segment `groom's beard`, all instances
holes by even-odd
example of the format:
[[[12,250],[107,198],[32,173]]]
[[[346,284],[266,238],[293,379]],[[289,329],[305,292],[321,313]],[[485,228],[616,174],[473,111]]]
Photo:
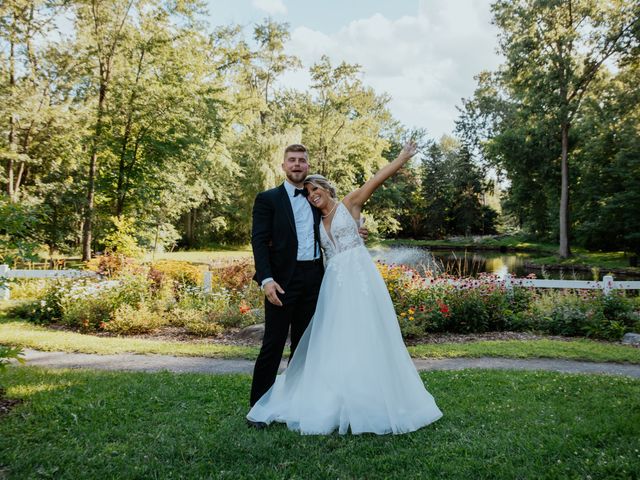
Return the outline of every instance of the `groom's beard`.
[[[306,177],[306,172],[288,172],[286,175],[289,181],[294,184],[301,184]]]

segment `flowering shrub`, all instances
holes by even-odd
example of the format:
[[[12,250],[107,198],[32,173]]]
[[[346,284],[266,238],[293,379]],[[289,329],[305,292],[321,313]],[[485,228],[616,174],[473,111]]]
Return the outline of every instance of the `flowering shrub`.
[[[572,336],[583,336],[612,340],[619,339],[627,332],[640,328],[640,305],[637,298],[626,297],[619,291],[606,296],[597,291],[580,290],[582,291],[551,291],[544,294],[537,294],[528,311],[523,313],[523,317],[532,329],[543,331],[553,334]]]
[[[168,323],[198,335],[218,335],[224,328],[248,326],[262,319],[254,313],[261,310],[263,294],[252,279],[253,267],[247,262],[235,262],[228,267],[217,269],[215,273],[214,291],[206,293],[202,287],[202,273],[199,268],[185,262],[162,261],[148,266],[122,256],[106,255],[93,260],[92,268],[103,275],[102,280],[86,279],[47,282],[45,289],[39,292],[37,299],[15,307],[13,314],[38,323],[61,323],[83,331],[102,330],[119,334],[131,334],[147,332]]]
[[[237,261],[214,270],[213,291],[205,292],[201,285],[201,270],[184,262],[159,262],[150,266],[112,256],[104,256],[97,262],[98,270],[106,273],[102,280],[50,281],[36,300],[15,307],[13,313],[39,323],[59,322],[84,331],[102,330],[120,334],[144,333],[169,324],[195,335],[214,336],[229,328],[239,328],[262,321],[264,295],[252,279],[254,266],[247,260]],[[475,333],[494,331],[533,331],[558,335],[619,339],[625,332],[640,329],[640,299],[618,292],[604,297],[600,291],[553,290],[516,287],[508,292],[498,279],[489,275],[464,279],[447,276],[424,277],[408,267],[378,263],[378,268],[387,285],[403,336],[419,337],[432,332]]]
[[[86,268],[99,274],[99,275],[112,278],[118,276],[121,272],[126,271],[131,272],[136,271],[141,272],[143,269],[138,261],[120,254],[110,253],[108,254],[98,256],[86,262],[85,263]]]
[[[124,305],[137,308],[152,300],[150,292],[150,279],[145,275],[126,273],[115,280],[81,283],[76,283],[69,288],[66,294],[61,297],[62,322],[70,326],[80,328],[84,330],[94,330],[99,328],[100,324],[110,322],[117,309]]]
[[[232,290],[242,290],[248,285],[254,283],[252,279],[255,272],[253,262],[249,259],[234,260],[228,264],[213,270],[213,285]]]
[[[474,333],[509,330],[516,331],[527,330],[566,336],[587,336],[606,339],[618,339],[628,331],[640,328],[640,304],[637,298],[626,297],[620,293],[605,296],[599,291],[550,290],[523,288],[515,288],[508,292],[502,283],[490,275],[482,275],[478,278],[457,279],[447,276],[432,278],[423,278],[416,272],[404,266],[378,264],[379,271],[386,282],[397,313],[401,331],[405,337],[414,337],[433,332]]]
[[[162,260],[152,264],[150,269],[149,274],[156,282],[169,282],[174,290],[178,290],[184,287],[195,287],[202,285],[203,277],[202,271],[194,265],[187,262],[181,261]]]
[[[232,300],[232,296],[230,292],[223,288],[207,293],[200,287],[185,287],[182,291],[180,296],[175,305],[177,309],[187,310],[191,309],[200,311],[204,313],[226,310],[231,304]]]
[[[62,298],[69,286],[71,282],[58,279],[50,281],[46,287],[36,299],[31,301],[18,304],[9,311],[11,315],[21,318],[27,318],[32,322],[38,324],[50,324],[61,320],[63,313],[61,302]]]

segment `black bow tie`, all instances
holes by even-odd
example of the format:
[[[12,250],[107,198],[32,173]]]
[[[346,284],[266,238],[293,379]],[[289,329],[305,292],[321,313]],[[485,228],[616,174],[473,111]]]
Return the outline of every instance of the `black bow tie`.
[[[295,191],[294,196],[295,197],[299,195],[303,195],[301,196],[306,197],[308,196],[308,193],[306,189],[297,189],[296,187]]]

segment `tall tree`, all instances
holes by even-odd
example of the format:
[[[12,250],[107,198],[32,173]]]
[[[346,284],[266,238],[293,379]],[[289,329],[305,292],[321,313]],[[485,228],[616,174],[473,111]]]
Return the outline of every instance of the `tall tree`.
[[[616,61],[629,54],[635,38],[633,34],[640,17],[640,6],[631,0],[612,0],[596,2],[589,0],[500,0],[493,4],[494,22],[499,28],[500,48],[506,59],[502,69],[503,80],[508,86],[512,95],[530,112],[537,112],[540,117],[551,118],[556,127],[559,140],[559,147],[561,187],[559,207],[559,256],[564,257],[570,256],[569,231],[569,173],[570,131],[580,112],[585,94],[589,91],[606,61]]]
[[[131,12],[134,5],[134,0],[115,0],[111,2],[102,2],[98,0],[87,0],[78,3],[76,14],[76,29],[82,41],[87,60],[92,63],[93,76],[92,81],[96,90],[94,126],[90,142],[87,178],[86,201],[83,226],[82,249],[82,258],[86,261],[91,258],[97,170],[98,166],[98,159],[102,139],[107,97],[111,85],[114,62],[124,42],[127,23],[132,21]]]

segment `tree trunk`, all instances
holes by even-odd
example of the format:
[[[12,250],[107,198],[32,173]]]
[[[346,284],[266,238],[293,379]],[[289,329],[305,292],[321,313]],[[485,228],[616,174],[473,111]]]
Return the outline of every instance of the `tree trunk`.
[[[14,161],[17,150],[17,146],[15,120],[13,110],[9,117],[9,124],[8,141],[10,154],[7,164],[7,192],[10,202],[15,202],[14,185]],[[15,43],[12,37],[10,41],[9,72],[9,87],[10,95],[13,95],[15,87]],[[15,18],[14,20],[14,29],[15,27]]]
[[[98,145],[101,136],[102,124],[107,87],[107,81],[103,74],[103,70],[101,67],[100,80],[101,78],[97,111],[96,125],[92,145],[88,176],[88,182],[85,215],[83,226],[82,251],[82,257],[83,261],[87,261],[91,259],[92,228],[92,223],[94,211],[95,189],[95,180],[97,169],[97,163]]]
[[[562,142],[561,165],[561,193],[559,219],[559,257],[566,258],[570,256],[569,233],[569,222],[568,218],[569,198],[569,184],[568,153],[568,146],[569,124],[565,122],[562,126]]]
[[[130,95],[128,106],[127,118],[122,142],[122,146],[118,170],[117,195],[116,214],[119,219],[122,216],[126,191],[125,181],[126,171],[126,156],[133,123],[133,118],[134,104],[137,97],[137,88],[140,80],[145,53],[145,49],[142,49],[138,63],[135,82]]]

